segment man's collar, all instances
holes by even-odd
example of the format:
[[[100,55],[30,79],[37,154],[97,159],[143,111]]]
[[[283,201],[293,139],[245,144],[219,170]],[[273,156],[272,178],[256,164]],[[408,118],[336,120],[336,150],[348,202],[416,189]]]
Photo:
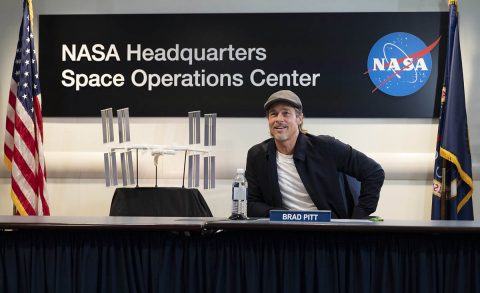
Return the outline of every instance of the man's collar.
[[[301,132],[299,132],[295,146],[293,154],[293,158],[296,159],[298,159],[304,161],[305,159],[306,150],[307,146],[307,140],[306,135]]]
[[[298,159],[304,161],[305,159],[306,150],[307,146],[307,139],[306,135],[300,132],[299,132],[294,149],[293,156],[294,159]],[[272,137],[268,144],[268,148],[267,155],[270,155],[274,157],[276,156],[276,152],[277,150],[275,145],[275,141]]]

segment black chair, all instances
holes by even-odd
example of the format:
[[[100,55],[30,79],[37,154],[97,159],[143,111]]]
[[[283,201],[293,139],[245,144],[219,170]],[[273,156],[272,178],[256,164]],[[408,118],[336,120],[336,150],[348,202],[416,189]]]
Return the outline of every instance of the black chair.
[[[211,217],[213,216],[208,206],[201,193],[196,189],[192,189],[173,187],[137,187],[133,188],[117,188],[112,199],[110,211],[110,216],[140,216],[163,217]]]
[[[358,204],[358,199],[360,195],[361,187],[361,182],[355,178],[341,172],[339,172],[339,182],[341,191],[344,201],[345,208],[347,212],[348,217],[351,218],[353,212],[353,208]]]

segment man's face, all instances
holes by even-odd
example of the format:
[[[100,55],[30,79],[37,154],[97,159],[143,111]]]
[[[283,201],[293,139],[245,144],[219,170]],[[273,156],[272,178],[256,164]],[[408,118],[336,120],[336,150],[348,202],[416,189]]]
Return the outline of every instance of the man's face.
[[[299,126],[303,121],[303,116],[297,116],[295,108],[285,103],[279,103],[272,105],[268,111],[268,121],[270,132],[272,136],[278,142],[285,142],[291,140],[296,140],[299,132]]]

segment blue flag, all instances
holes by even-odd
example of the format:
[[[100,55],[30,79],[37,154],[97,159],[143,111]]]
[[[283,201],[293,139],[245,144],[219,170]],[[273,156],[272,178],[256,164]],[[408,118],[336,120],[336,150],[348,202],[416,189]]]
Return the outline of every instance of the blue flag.
[[[441,107],[436,150],[433,184],[432,211],[431,220],[473,220],[473,209],[472,200],[473,190],[472,167],[465,102],[464,84],[462,66],[459,35],[458,18],[456,6],[456,1],[451,0],[449,4],[450,9],[447,57],[445,68],[444,86],[442,92]]]

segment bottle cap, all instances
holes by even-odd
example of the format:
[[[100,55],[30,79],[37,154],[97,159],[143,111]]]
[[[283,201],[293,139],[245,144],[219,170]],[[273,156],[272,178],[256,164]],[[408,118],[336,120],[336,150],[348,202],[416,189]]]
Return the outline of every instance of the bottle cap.
[[[239,174],[239,173],[243,174],[244,173],[244,169],[242,168],[237,168],[236,173]]]

